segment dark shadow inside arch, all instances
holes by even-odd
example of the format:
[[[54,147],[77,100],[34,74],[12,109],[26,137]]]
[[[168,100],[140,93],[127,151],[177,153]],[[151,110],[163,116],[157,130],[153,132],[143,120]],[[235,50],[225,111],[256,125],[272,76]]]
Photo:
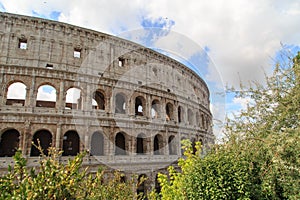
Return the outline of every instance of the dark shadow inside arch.
[[[10,157],[14,156],[19,146],[19,138],[20,134],[17,130],[13,129],[9,129],[11,130],[6,130],[5,132],[1,134],[0,143],[0,157]]]
[[[98,90],[93,93],[93,98],[97,104],[98,105],[93,105],[93,109],[96,109],[105,110],[105,97],[103,93],[100,91]]]
[[[64,134],[63,141],[63,151],[62,156],[75,156],[79,153],[79,149],[80,141],[78,133],[75,131],[68,131]]]
[[[142,133],[137,136],[136,146],[137,144],[136,148],[136,152],[138,155],[142,155],[146,153],[147,149],[147,143],[144,133],[143,135]]]
[[[139,96],[135,98],[135,115],[138,116],[144,116],[145,104],[145,99],[143,97]]]
[[[139,174],[138,181],[137,193],[139,196],[140,194],[143,200],[146,195],[146,186],[145,181],[147,180],[144,180],[148,177],[144,174],[141,174],[140,176]]]
[[[160,102],[157,100],[153,100],[151,106],[151,115],[152,119],[156,119],[160,118],[160,111],[161,113],[160,108]]]
[[[166,108],[166,120],[169,121],[174,119],[173,112],[173,105],[171,103],[167,103]]]
[[[155,178],[155,190],[157,194],[160,194],[161,190],[161,188],[160,184],[158,180],[158,173]]]
[[[116,135],[115,140],[115,155],[126,155],[126,151],[125,147],[126,143],[125,141],[125,137],[123,133],[120,132]]]
[[[155,134],[153,146],[154,148],[154,155],[160,155],[162,154],[161,151],[163,145],[162,136],[159,134],[157,134],[156,136]]]
[[[52,141],[52,134],[47,130],[40,130],[35,133],[32,140],[33,143],[31,147],[31,151],[30,156],[39,156],[41,153],[36,146],[40,146],[42,150],[43,154],[48,155],[48,149],[51,145]]]

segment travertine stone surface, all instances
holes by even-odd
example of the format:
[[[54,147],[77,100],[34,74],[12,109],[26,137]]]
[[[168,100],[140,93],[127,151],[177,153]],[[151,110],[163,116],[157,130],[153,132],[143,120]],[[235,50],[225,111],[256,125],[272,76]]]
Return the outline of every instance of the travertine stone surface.
[[[50,133],[50,145],[70,152],[69,156],[62,156],[62,161],[66,160],[75,153],[87,150],[98,155],[88,155],[83,165],[90,165],[91,171],[96,170],[99,164],[105,164],[114,169],[118,169],[128,174],[136,173],[148,176],[153,181],[158,171],[173,163],[181,155],[180,140],[184,138],[196,141],[201,141],[205,145],[213,142],[212,125],[212,116],[209,109],[209,90],[204,81],[194,72],[182,64],[168,57],[135,43],[99,32],[63,23],[42,19],[5,13],[0,13],[0,131],[2,150],[5,146],[5,137],[13,131],[18,131],[17,145],[28,159],[30,165],[35,165],[37,157],[33,155],[31,144],[38,132],[44,137],[45,132]],[[38,88],[44,85],[52,86],[57,100],[53,101],[37,100]],[[18,82],[25,86],[25,99],[8,98],[8,92],[11,85]],[[66,100],[67,93],[70,88],[77,88],[81,97],[75,102],[71,103]],[[4,171],[7,166],[11,161],[11,157],[2,153],[0,160],[0,170]],[[121,155],[116,155],[118,145],[121,149]],[[98,137],[92,138],[95,132],[99,133]],[[98,98],[98,105],[92,102]],[[67,133],[71,134],[73,139],[69,139]]]

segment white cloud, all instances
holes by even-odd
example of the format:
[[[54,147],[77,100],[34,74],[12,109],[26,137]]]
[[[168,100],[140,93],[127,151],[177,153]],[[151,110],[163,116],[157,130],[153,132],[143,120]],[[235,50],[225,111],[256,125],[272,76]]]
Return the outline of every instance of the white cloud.
[[[51,86],[47,85],[43,85],[38,88],[37,99],[37,100],[50,101],[56,101],[56,90]]]
[[[243,97],[234,97],[233,102],[236,106],[240,106],[242,110],[245,110],[250,103],[254,101],[253,100],[252,101],[250,97],[241,98]]]
[[[187,2],[179,0],[144,1],[134,0],[129,2],[117,0],[112,0],[108,2],[103,0],[91,0],[87,2],[78,0],[66,1],[54,0],[50,1],[28,0],[19,1],[15,0],[2,0],[0,1],[8,12],[31,15],[33,10],[48,17],[53,10],[61,12],[59,20],[105,32],[116,34],[122,31],[141,28],[141,21],[146,18],[155,20],[159,18],[168,19],[176,22],[172,30],[183,34],[190,38],[202,46],[208,46],[210,50],[209,54],[216,65],[225,83],[232,85],[238,86],[240,80],[255,80],[262,81],[264,78],[263,73],[263,69],[267,72],[271,70],[270,60],[280,48],[280,42],[298,45],[300,44],[300,39],[297,35],[300,31],[299,20],[300,22],[300,5],[299,1],[293,0],[281,2],[282,1],[266,0],[265,1],[255,0],[250,2],[245,0],[238,1],[230,0],[221,2],[216,0],[206,1],[191,0]]]
[[[71,88],[67,90],[66,99],[66,103],[78,103],[78,99],[80,99],[81,94],[81,90],[77,88]]]
[[[7,94],[7,99],[25,99],[26,95],[26,85],[24,85],[24,84],[20,82],[16,82],[16,83],[11,84],[8,89]]]

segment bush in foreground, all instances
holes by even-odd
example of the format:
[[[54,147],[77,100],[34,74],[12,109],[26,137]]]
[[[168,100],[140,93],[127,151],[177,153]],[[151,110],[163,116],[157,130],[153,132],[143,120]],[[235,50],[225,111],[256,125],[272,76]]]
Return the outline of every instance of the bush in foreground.
[[[110,179],[104,181],[104,171],[100,169],[96,174],[88,174],[86,169],[82,169],[82,164],[84,153],[80,154],[66,164],[59,162],[59,158],[62,152],[57,151],[55,148],[49,148],[49,156],[42,155],[39,166],[34,168],[28,168],[26,165],[26,159],[22,157],[21,152],[17,152],[14,157],[15,163],[13,167],[10,167],[7,174],[0,178],[0,199],[14,199],[18,200],[31,199],[51,200],[78,199],[130,199],[137,199],[141,197],[138,197],[133,189],[135,186],[133,179],[126,182],[122,182],[121,179],[122,174],[115,172],[114,176]]]

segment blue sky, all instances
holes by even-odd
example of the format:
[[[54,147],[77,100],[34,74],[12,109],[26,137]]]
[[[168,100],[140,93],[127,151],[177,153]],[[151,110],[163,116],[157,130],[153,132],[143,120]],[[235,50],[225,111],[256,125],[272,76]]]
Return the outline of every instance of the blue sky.
[[[231,94],[227,94],[226,98],[220,92],[226,85],[238,87],[240,82],[258,81],[263,82],[265,73],[270,74],[276,60],[280,59],[282,49],[295,53],[299,50],[300,42],[300,1],[296,0],[283,1],[279,0],[255,0],[251,1],[245,0],[236,1],[232,0],[223,1],[215,0],[192,0],[188,1],[176,0],[145,1],[141,0],[124,1],[118,0],[90,0],[86,1],[76,0],[0,0],[0,11],[41,17],[73,24],[114,35],[123,36],[129,39],[136,40],[129,37],[131,33],[140,34],[139,39],[142,44],[173,56],[183,62],[191,65],[209,85],[212,91],[212,110],[217,121],[228,113],[235,112],[244,106],[248,99],[237,99]],[[222,109],[225,104],[226,110]]]

